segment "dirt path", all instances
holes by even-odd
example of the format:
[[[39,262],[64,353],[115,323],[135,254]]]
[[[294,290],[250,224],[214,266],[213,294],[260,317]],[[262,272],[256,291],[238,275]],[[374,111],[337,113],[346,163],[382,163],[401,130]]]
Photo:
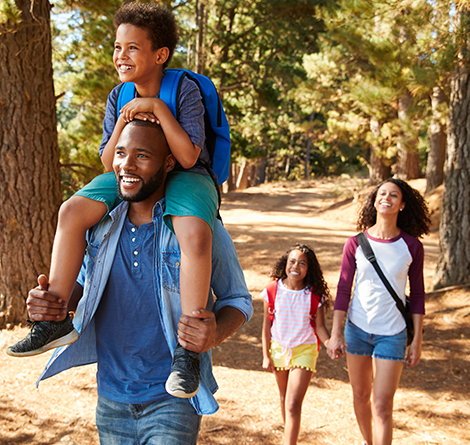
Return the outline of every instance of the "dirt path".
[[[225,224],[234,240],[250,290],[254,296],[255,315],[252,321],[214,351],[215,373],[220,387],[217,396],[220,406],[218,413],[203,420],[199,444],[282,444],[282,431],[277,389],[273,376],[261,370],[261,339],[262,303],[259,294],[267,282],[267,271],[272,264],[293,242],[301,241],[314,247],[334,296],[344,242],[354,234],[356,204],[353,200],[354,192],[362,186],[358,181],[340,180],[268,185],[225,195],[222,212]],[[469,339],[470,289],[428,295],[423,358],[418,368],[405,371],[395,401],[395,444],[452,444],[461,445],[470,443],[469,364]],[[98,444],[98,439],[94,422],[94,411],[96,396],[95,367],[88,367],[70,371],[43,383],[35,390],[34,383],[47,360],[44,356],[22,360],[12,359],[4,354],[6,346],[24,335],[25,329],[16,328],[12,331],[0,331],[0,380],[2,387],[0,402],[0,444]],[[345,360],[331,362],[322,348],[317,369],[304,402],[303,421],[300,444],[360,444],[360,436],[354,418]],[[435,231],[424,240],[426,255],[426,280],[431,282],[438,251],[438,237]],[[433,208],[438,208],[439,200],[439,195],[430,198]],[[421,190],[425,183],[419,179],[413,185]]]

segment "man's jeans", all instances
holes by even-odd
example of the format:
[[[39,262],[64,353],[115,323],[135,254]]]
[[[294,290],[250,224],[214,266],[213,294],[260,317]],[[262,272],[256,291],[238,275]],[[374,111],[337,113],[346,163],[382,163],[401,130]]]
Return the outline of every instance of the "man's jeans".
[[[145,404],[125,404],[113,401],[99,396],[96,412],[96,421],[101,445],[196,445],[201,418],[190,404],[188,399],[174,398],[160,402]]]

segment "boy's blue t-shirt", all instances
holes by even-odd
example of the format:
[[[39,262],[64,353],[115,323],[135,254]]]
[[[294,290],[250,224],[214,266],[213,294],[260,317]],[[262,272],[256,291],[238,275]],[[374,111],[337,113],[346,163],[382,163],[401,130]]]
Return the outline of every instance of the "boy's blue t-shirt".
[[[164,386],[170,372],[172,357],[163,333],[156,295],[157,289],[152,271],[154,266],[154,245],[155,227],[153,222],[136,227],[126,218],[106,288],[96,312],[95,326],[98,369],[97,375],[98,395],[120,403],[135,404],[156,402],[171,398]]]
[[[199,158],[203,161],[210,164],[210,155],[205,142],[204,107],[200,90],[195,82],[185,77],[182,82],[181,86],[179,106],[180,112],[178,122],[188,135],[193,143],[201,148],[201,152]],[[100,157],[111,136],[116,123],[116,109],[117,99],[119,92],[119,84],[110,93],[108,97],[103,125],[103,135],[99,150]],[[207,175],[209,174],[203,166],[197,164],[185,171]],[[174,170],[183,170],[178,162]]]

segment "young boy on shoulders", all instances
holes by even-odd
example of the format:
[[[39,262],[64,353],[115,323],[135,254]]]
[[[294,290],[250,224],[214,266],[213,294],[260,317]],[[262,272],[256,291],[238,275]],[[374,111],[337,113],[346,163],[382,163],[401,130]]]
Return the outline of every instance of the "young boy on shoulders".
[[[207,163],[211,158],[205,143],[204,108],[198,86],[190,79],[184,77],[179,96],[179,115],[177,120],[159,96],[164,73],[178,42],[177,23],[172,13],[159,5],[133,2],[123,4],[115,14],[116,37],[113,61],[122,82],[134,82],[137,96],[120,110],[116,109],[121,84],[114,88],[108,96],[100,153],[103,164],[108,172],[96,178],[62,205],[59,212],[58,226],[53,248],[50,274],[49,291],[61,296],[65,307],[68,302],[81,266],[86,246],[85,236],[88,229],[97,223],[119,203],[115,176],[112,172],[112,162],[115,145],[126,123],[134,119],[157,121],[161,125],[171,151],[179,163],[167,179],[165,223],[176,235],[181,248],[180,285],[182,313],[187,315],[206,307],[210,284],[211,267],[212,231],[218,209],[217,190],[205,167],[197,164],[198,158]],[[35,321],[30,332],[23,340],[8,348],[7,353],[13,356],[32,356],[77,340],[78,334],[74,328],[70,317],[65,311],[55,322]],[[166,385],[167,392],[177,397],[189,398],[197,394],[199,383],[199,355],[178,344],[173,357],[172,370]],[[136,176],[128,179],[124,185],[129,189],[145,186],[142,179]]]

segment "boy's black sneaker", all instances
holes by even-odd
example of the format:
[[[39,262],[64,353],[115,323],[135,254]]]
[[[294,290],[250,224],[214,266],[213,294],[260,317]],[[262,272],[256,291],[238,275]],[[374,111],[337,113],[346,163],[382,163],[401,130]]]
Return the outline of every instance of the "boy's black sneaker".
[[[166,391],[171,395],[181,398],[190,398],[196,395],[199,389],[200,371],[200,362],[199,353],[187,350],[177,343],[174,353],[170,376],[167,379],[165,387]]]
[[[63,321],[32,321],[28,320],[28,326],[31,326],[31,330],[26,337],[7,349],[7,354],[16,357],[24,357],[38,355],[51,349],[66,345],[75,342],[79,336],[73,325],[71,316],[68,313],[66,317]]]

